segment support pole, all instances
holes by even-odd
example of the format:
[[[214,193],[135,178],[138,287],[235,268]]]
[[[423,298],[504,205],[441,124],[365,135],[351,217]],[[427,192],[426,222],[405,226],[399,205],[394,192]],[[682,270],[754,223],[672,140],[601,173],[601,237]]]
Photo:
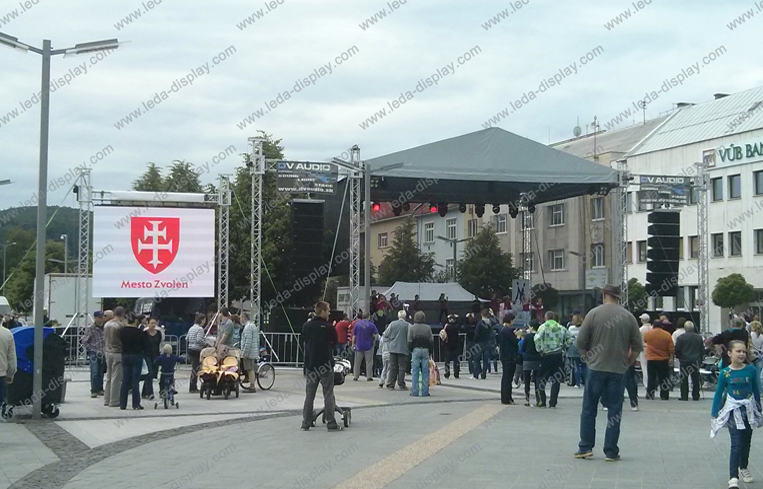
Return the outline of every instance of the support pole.
[[[77,364],[87,361],[87,353],[80,340],[88,321],[88,311],[90,292],[90,227],[92,208],[92,190],[90,176],[91,169],[85,168],[80,170],[77,197],[79,204],[79,224],[77,266],[76,291],[77,297],[75,321],[77,343],[78,347]]]
[[[709,258],[708,239],[708,208],[707,204],[708,192],[708,162],[703,159],[703,161],[695,164],[698,168],[698,175],[695,181],[695,188],[697,192],[697,232],[699,244],[698,269],[697,277],[698,281],[697,296],[700,324],[700,331],[704,333],[710,333],[709,310],[709,277],[708,262]],[[694,304],[689,306],[693,310]]]
[[[42,384],[42,351],[44,316],[44,287],[47,205],[47,181],[48,159],[50,91],[51,40],[44,40],[42,54],[41,110],[38,190],[37,227],[37,240],[34,297],[34,357],[33,380],[33,419],[37,420],[41,418]]]
[[[364,281],[366,293],[364,303],[364,309],[370,316],[370,295],[371,259],[370,254],[371,238],[370,234],[371,222],[371,198],[370,194],[371,184],[371,165],[364,161],[364,234],[364,248],[365,252],[364,259]]]
[[[629,177],[628,173],[627,160],[620,160],[617,162],[618,168],[618,187],[613,190],[612,209],[613,214],[611,239],[612,247],[612,269],[613,275],[611,283],[621,288],[620,304],[627,308],[628,300],[628,273],[626,256],[627,252],[627,220],[626,216],[627,210],[627,188],[629,184]]]

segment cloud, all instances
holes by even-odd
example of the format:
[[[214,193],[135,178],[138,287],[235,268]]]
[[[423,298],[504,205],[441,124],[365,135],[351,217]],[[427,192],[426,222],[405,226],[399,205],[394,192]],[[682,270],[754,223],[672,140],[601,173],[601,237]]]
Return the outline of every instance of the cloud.
[[[589,0],[567,3],[532,0],[487,31],[481,26],[510,3],[410,0],[370,29],[362,30],[358,25],[388,5],[384,0],[370,2],[285,0],[244,30],[235,26],[265,4],[233,1],[165,0],[118,31],[114,25],[142,6],[140,0],[112,3],[89,0],[68,0],[65,5],[45,0],[0,29],[36,46],[49,37],[57,48],[112,37],[132,41],[53,94],[51,109],[50,178],[62,174],[108,144],[116,151],[93,171],[93,185],[100,189],[126,189],[151,160],[164,166],[177,158],[201,163],[232,143],[243,152],[247,138],[261,128],[283,139],[289,159],[324,160],[357,143],[366,158],[481,129],[481,124],[549,75],[600,44],[606,51],[597,61],[498,125],[505,129],[544,143],[566,139],[580,116],[581,126],[593,119],[606,120],[682,67],[723,43],[729,53],[703,73],[648,106],[647,117],[656,117],[679,101],[707,101],[715,91],[735,92],[763,84],[763,69],[748,52],[763,24],[763,15],[730,32],[725,24],[751,7],[752,2],[732,1],[695,8],[693,2],[654,2],[650,6],[610,32],[603,25],[631,4],[625,1],[606,4]],[[22,112],[20,104],[39,91],[39,56],[0,49],[0,148],[0,178],[15,181],[0,192],[0,209],[17,205],[36,190],[40,105]],[[373,127],[363,131],[358,124],[392,99],[475,45],[482,47],[480,55]],[[231,45],[237,53],[212,69],[209,73],[119,131],[113,125],[194,68],[202,65]],[[360,52],[242,131],[235,124],[353,45]],[[89,56],[53,59],[53,79],[90,60]],[[61,204],[65,189],[51,193],[49,204]],[[1,119],[15,109],[21,113],[4,124]],[[234,162],[226,162],[219,172],[230,172]],[[76,205],[71,196],[63,203]]]

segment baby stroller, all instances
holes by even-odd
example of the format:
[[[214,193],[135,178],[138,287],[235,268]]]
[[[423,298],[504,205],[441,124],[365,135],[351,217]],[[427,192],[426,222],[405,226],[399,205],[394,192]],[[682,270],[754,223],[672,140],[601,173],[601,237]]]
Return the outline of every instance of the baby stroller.
[[[201,383],[199,391],[200,397],[202,398],[206,395],[208,401],[212,395],[212,391],[217,388],[220,369],[214,348],[205,348],[201,353],[201,364],[197,376]]]
[[[333,369],[334,375],[334,382],[335,386],[344,384],[346,376],[351,372],[352,366],[350,361],[336,355],[334,358],[334,365]],[[340,407],[335,404],[335,413],[338,413],[343,421],[344,427],[349,427],[351,420],[351,408],[347,407]],[[325,409],[321,409],[314,412],[312,423],[312,426],[315,427],[317,422],[318,417],[321,417],[323,423],[326,424]]]
[[[238,398],[240,394],[239,371],[239,360],[240,350],[231,350],[232,354],[225,357],[220,366],[219,378],[217,382],[217,389],[221,390],[225,399],[229,398],[231,392],[235,392],[236,398]]]

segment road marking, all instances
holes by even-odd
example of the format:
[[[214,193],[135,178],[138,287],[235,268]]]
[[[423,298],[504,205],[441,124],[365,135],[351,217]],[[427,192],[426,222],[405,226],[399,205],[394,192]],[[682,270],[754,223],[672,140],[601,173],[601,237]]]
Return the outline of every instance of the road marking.
[[[394,481],[453,442],[505,409],[505,406],[494,404],[483,406],[388,456],[373,465],[362,470],[350,478],[335,486],[334,489],[381,489]]]

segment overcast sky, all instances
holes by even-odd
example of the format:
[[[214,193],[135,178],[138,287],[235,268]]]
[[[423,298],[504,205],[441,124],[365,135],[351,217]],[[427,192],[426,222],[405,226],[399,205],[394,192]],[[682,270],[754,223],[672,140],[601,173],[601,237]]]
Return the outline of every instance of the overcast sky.
[[[112,153],[92,166],[95,189],[127,189],[151,161],[164,167],[177,158],[201,165],[232,144],[238,153],[247,151],[247,139],[261,129],[282,139],[288,159],[324,161],[358,143],[365,159],[481,129],[489,119],[557,73],[561,81],[494,125],[545,144],[570,137],[579,117],[583,132],[596,115],[603,124],[698,61],[700,70],[647,106],[648,119],[672,109],[675,103],[710,101],[714,92],[736,92],[763,85],[763,65],[759,62],[763,14],[751,0],[715,2],[653,0],[637,12],[630,0],[604,2],[528,0],[520,8],[486,29],[484,25],[505,8],[512,12],[509,1],[408,0],[396,9],[385,1],[286,0],[242,29],[244,19],[265,7],[264,2],[165,0],[146,11],[140,1],[40,0],[25,12],[16,0],[0,3],[0,31],[37,47],[48,37],[55,48],[115,37],[130,43],[93,64],[92,55],[53,58],[52,79],[65,82],[51,95],[50,180],[60,177],[110,145]],[[30,199],[37,189],[39,105],[33,102],[40,85],[40,56],[0,48],[0,180],[11,179],[14,184],[0,187],[0,210]],[[220,173],[231,172],[240,159],[230,157],[201,178],[206,184]],[[75,205],[73,197],[64,198],[69,185],[50,193],[48,205]],[[732,30],[726,25],[751,8],[755,16]],[[411,90],[413,98],[390,113],[389,103]],[[608,30],[604,25],[630,7],[632,15]],[[384,8],[387,15],[363,30],[359,25]],[[414,92],[420,79],[442,77],[424,91]],[[384,107],[388,114],[364,129],[360,125]],[[193,83],[170,92],[174,82],[195,73]],[[702,64],[702,58],[722,46],[726,51],[709,64]],[[264,114],[241,130],[242,121],[261,108]],[[118,28],[114,26],[137,9],[141,15]],[[140,109],[141,115],[117,129],[119,121]],[[312,75],[315,82],[301,88],[294,84]],[[275,100],[283,91],[291,92],[289,100]],[[265,103],[272,99],[276,107],[265,113]],[[161,104],[147,108],[158,92]],[[579,59],[597,51],[584,66]]]

